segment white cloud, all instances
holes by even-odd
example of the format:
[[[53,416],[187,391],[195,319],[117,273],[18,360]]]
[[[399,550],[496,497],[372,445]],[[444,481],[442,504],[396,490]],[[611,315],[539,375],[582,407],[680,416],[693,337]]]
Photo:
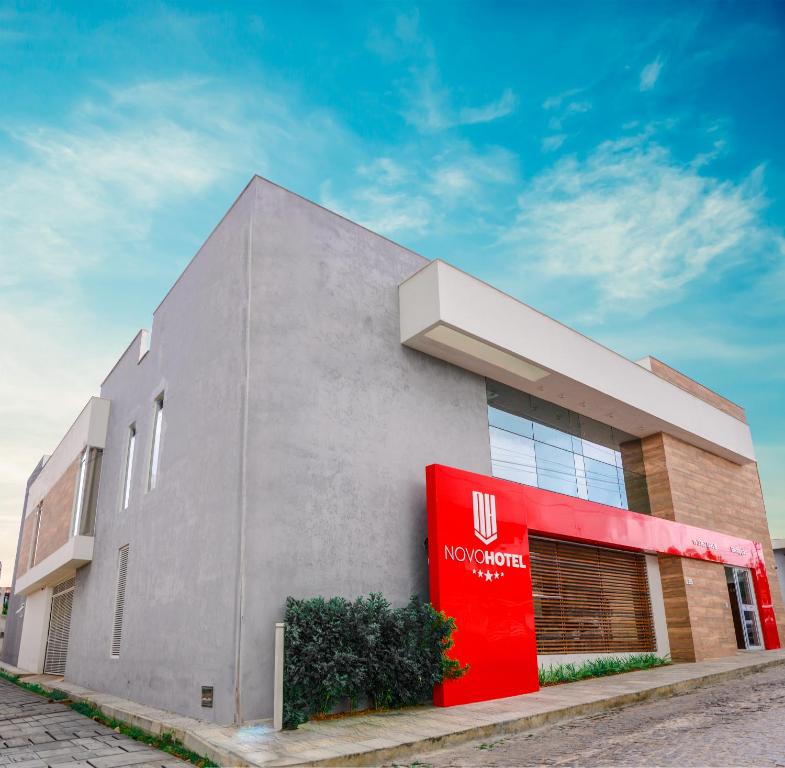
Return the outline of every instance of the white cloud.
[[[515,111],[518,103],[517,95],[510,89],[505,89],[497,99],[479,106],[470,106],[454,107],[454,96],[451,90],[441,85],[436,65],[432,63],[416,74],[413,85],[409,85],[403,88],[404,99],[408,103],[402,114],[406,121],[424,133],[433,133],[457,126],[487,123],[509,115]]]
[[[468,144],[458,143],[446,149],[425,164],[430,170],[422,169],[431,176],[425,188],[433,195],[435,205],[467,196],[479,196],[480,191],[494,185],[512,184],[517,179],[517,157],[506,149],[493,147],[483,152],[474,151]],[[479,201],[474,199],[474,204],[481,208]]]
[[[464,107],[459,110],[457,124],[469,125],[470,124],[487,123],[508,115],[512,113],[517,106],[518,100],[512,89],[506,88],[498,99],[480,107]]]
[[[409,181],[411,176],[411,172],[409,168],[402,164],[388,157],[380,157],[367,164],[364,164],[358,167],[357,171],[360,176],[371,180],[382,185],[396,185]]]
[[[164,200],[170,203],[200,194],[244,161],[245,150],[237,151],[236,130],[221,131],[219,126],[191,122],[184,106],[190,101],[202,101],[199,84],[178,82],[169,84],[155,83],[103,94],[101,101],[86,101],[58,128],[36,125],[16,125],[5,127],[11,145],[0,158],[0,180],[5,191],[0,210],[0,286],[20,286],[33,277],[39,285],[46,280],[68,281],[145,239],[153,216]]]
[[[543,109],[550,110],[560,107],[564,101],[584,91],[586,88],[574,88],[554,96],[548,97],[542,104]]]
[[[552,133],[541,140],[541,148],[544,153],[556,151],[562,146],[569,136],[566,131],[565,122],[577,115],[584,114],[592,109],[592,103],[586,100],[580,101],[574,101],[568,100],[574,95],[583,92],[583,88],[576,88],[565,92],[557,96],[549,97],[543,104],[543,108],[547,111],[559,110],[557,114],[552,114],[548,121],[548,129]]]
[[[535,178],[519,197],[520,215],[505,237],[526,259],[535,263],[546,276],[584,279],[595,288],[602,302],[626,302],[640,311],[677,299],[684,287],[710,270],[720,270],[762,244],[774,247],[774,237],[759,216],[766,202],[761,187],[761,168],[740,184],[700,175],[694,166],[679,164],[666,150],[642,136],[600,145],[587,158],[567,157]]]
[[[639,359],[649,354],[678,366],[707,361],[732,366],[744,365],[752,370],[765,366],[769,380],[785,376],[785,339],[780,343],[771,343],[757,339],[752,343],[751,338],[736,331],[737,338],[729,338],[731,334],[723,322],[725,317],[718,317],[713,325],[705,310],[701,316],[700,323],[693,324],[686,333],[683,316],[668,318],[658,317],[654,323],[647,318],[640,318],[623,326],[612,323],[604,326],[598,333],[603,344],[628,356],[632,359]]]
[[[329,181],[322,185],[320,197],[324,206],[376,232],[389,236],[395,234],[414,232],[422,232],[432,220],[432,210],[430,201],[421,195],[383,189],[373,186],[358,190],[347,201],[333,194],[332,185]]]
[[[654,88],[660,76],[664,63],[659,55],[657,58],[648,64],[641,70],[639,82],[639,90],[643,93]]]
[[[320,199],[324,205],[373,230],[390,237],[436,231],[447,214],[454,206],[469,205],[475,213],[493,206],[493,191],[499,187],[512,185],[518,178],[518,160],[516,155],[501,147],[491,147],[479,152],[466,142],[453,142],[447,145],[437,144],[439,151],[430,154],[420,145],[402,148],[399,157],[384,156],[360,166],[356,172],[368,183],[339,195],[335,193],[329,180],[322,185]]]
[[[589,111],[593,108],[591,102],[585,101],[578,101],[568,103],[564,110],[564,116],[584,113]]]
[[[543,152],[550,152],[559,149],[563,144],[567,137],[566,134],[556,134],[543,138],[541,144]]]

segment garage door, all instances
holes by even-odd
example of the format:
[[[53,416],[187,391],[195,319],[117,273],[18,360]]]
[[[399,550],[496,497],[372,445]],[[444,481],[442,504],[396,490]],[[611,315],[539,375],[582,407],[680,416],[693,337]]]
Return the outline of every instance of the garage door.
[[[44,666],[44,672],[49,674],[64,675],[65,672],[75,580],[72,578],[54,587],[53,592]]]
[[[530,542],[537,648],[539,654],[655,652],[656,644],[644,555],[532,537]]]

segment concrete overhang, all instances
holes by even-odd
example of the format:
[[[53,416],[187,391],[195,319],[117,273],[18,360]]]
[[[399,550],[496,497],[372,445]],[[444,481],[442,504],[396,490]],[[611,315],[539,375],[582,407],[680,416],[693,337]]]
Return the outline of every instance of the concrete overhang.
[[[25,516],[29,515],[52,488],[71,464],[86,447],[104,448],[107,433],[110,408],[110,400],[92,396],[75,421],[46,462],[29,489],[25,511]]]
[[[402,283],[399,288],[401,339],[402,344],[565,407],[639,437],[664,432],[741,465],[756,460],[748,425],[618,354],[481,281],[439,260],[432,262]]]
[[[75,573],[77,569],[90,562],[93,557],[93,536],[73,536],[62,546],[42,561],[31,568],[16,580],[15,594],[27,595],[44,587],[53,586],[60,583]]]

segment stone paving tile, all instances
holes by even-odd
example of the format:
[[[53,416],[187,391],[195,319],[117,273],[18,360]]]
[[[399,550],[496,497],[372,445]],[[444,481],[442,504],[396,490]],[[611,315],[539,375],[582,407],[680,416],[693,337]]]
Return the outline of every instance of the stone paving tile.
[[[130,752],[134,752],[138,751],[149,750],[150,746],[142,742],[129,741],[125,741],[118,746],[125,751]]]
[[[124,768],[124,766],[137,765],[152,762],[157,762],[156,759],[160,753],[156,751],[151,750],[146,752],[126,753],[97,758],[92,758],[87,761],[95,768]]]
[[[421,753],[404,761],[434,768],[486,766],[670,766],[676,768],[691,766],[785,766],[785,668],[780,665],[737,679],[678,694],[665,699],[646,702],[578,718],[518,734],[472,742],[455,748]]]
[[[45,761],[38,759],[31,760],[27,760],[19,762],[15,762],[11,764],[16,768],[47,768],[47,764]]]
[[[57,703],[22,689],[10,683],[0,680],[0,766],[6,768],[118,768],[150,766],[174,768],[185,768],[188,764],[140,742],[136,742]]]

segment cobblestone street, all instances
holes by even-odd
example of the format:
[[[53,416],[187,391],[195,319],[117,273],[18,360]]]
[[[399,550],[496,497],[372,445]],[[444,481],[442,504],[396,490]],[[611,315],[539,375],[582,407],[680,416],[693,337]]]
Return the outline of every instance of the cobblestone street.
[[[486,743],[475,742],[459,747],[420,755],[417,763],[437,768],[453,766],[785,766],[785,666],[779,665],[768,670],[659,701],[634,705],[602,714],[582,718]]]
[[[60,765],[72,768],[121,768],[125,766],[167,768],[182,768],[190,764],[120,734],[76,712],[60,703],[50,702],[44,697],[31,693],[0,679],[0,766],[18,768],[47,768]]]

